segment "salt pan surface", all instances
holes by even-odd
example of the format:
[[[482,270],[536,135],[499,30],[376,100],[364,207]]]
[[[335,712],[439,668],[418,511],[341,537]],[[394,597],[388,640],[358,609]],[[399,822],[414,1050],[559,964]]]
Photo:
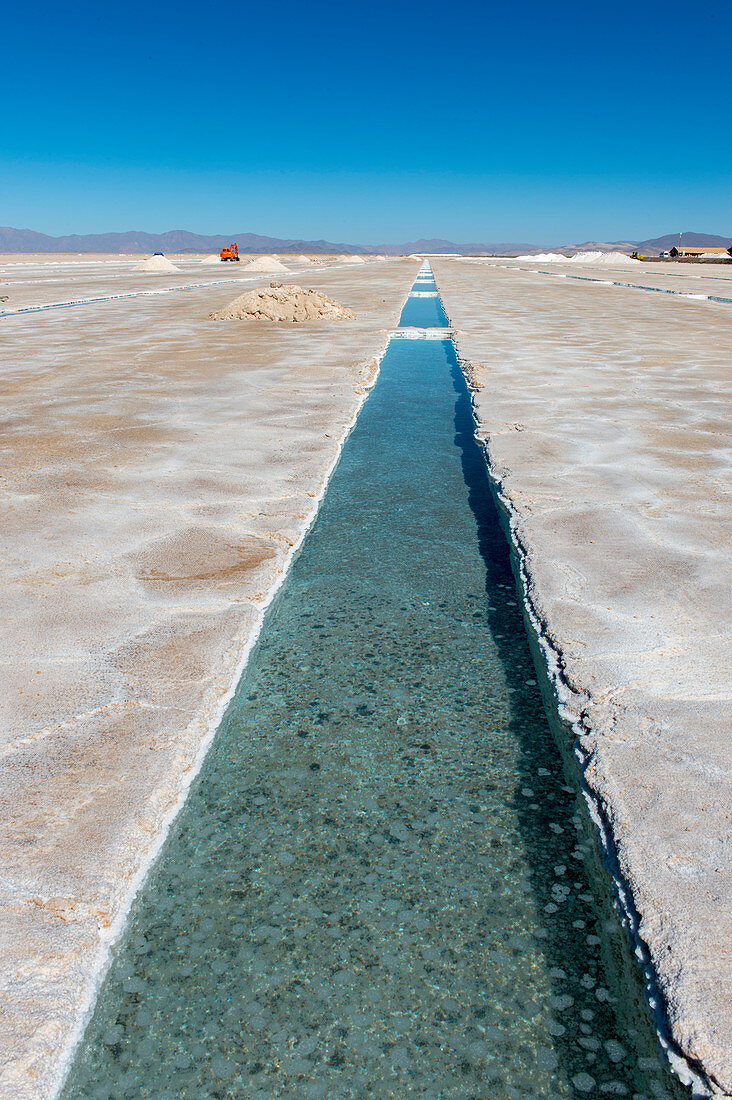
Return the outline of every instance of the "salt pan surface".
[[[53,1095],[61,1064],[100,974],[111,938],[198,762],[269,599],[314,512],[325,479],[376,369],[375,361],[410,283],[410,272],[393,262],[368,281],[344,270],[315,274],[324,290],[354,303],[358,319],[346,325],[250,326],[244,355],[238,326],[204,323],[220,292],[205,285],[184,292],[99,303],[90,308],[3,320],[2,357],[14,377],[4,396],[8,425],[4,473],[14,495],[2,531],[14,548],[1,595],[7,656],[3,669],[0,801],[6,808],[0,852],[0,1097],[45,1100]]]
[[[730,633],[729,513],[721,504],[728,489],[726,402],[732,346],[732,315],[664,294],[619,294],[599,300],[592,283],[536,278],[505,264],[478,267],[465,261],[433,262],[475,394],[474,407],[491,466],[524,557],[527,596],[565,719],[572,723],[585,766],[584,776],[613,837],[620,875],[639,915],[639,931],[663,993],[673,1036],[683,1053],[719,1084],[715,1095],[732,1095],[732,871],[729,860],[732,759]]]

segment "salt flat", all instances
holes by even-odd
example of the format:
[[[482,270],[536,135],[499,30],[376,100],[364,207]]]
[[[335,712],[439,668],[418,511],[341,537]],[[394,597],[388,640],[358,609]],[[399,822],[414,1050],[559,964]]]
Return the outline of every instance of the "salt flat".
[[[344,435],[375,376],[378,358],[419,265],[398,261],[304,269],[297,281],[323,291],[356,311],[356,321],[285,326],[209,321],[207,315],[247,287],[269,283],[268,274],[244,280],[244,265],[195,268],[202,282],[230,278],[237,286],[218,285],[0,319],[1,352],[4,585],[0,754],[3,833],[0,845],[1,925],[0,1095],[17,1100],[51,1096],[71,1040],[83,1021],[110,939],[196,768],[260,622],[263,610],[311,519]],[[55,257],[33,266],[2,262],[3,294],[20,272],[29,282],[16,290],[34,304],[190,281],[190,271],[167,277],[132,274],[130,262],[111,260],[60,268]]]
[[[635,262],[604,264],[596,264],[581,262],[550,263],[516,259],[497,258],[493,259],[477,259],[469,262],[493,268],[501,266],[507,269],[535,273],[538,277],[574,280],[592,280],[599,284],[610,286],[617,282],[623,282],[676,296],[680,295],[701,298],[711,295],[732,299],[732,264],[698,263],[688,264],[660,261],[649,263]]]
[[[433,267],[475,395],[475,405],[491,468],[514,519],[514,536],[525,562],[528,601],[550,660],[556,660],[556,686],[568,720],[575,722],[585,762],[585,778],[611,828],[622,873],[640,917],[640,929],[667,1004],[673,1036],[686,1057],[702,1066],[719,1096],[732,1094],[732,753],[730,631],[732,617],[729,492],[729,387],[732,350],[732,306],[538,275],[513,261],[433,260]],[[731,268],[691,266],[666,272],[675,288],[695,290],[701,282],[725,287]],[[581,273],[633,282],[662,281],[667,265],[631,265],[626,268],[583,268]]]
[[[208,320],[208,313],[271,276],[174,256],[182,272],[166,276],[132,272],[139,258],[0,257],[0,292],[31,306],[124,292],[138,297],[1,319],[5,575],[3,616],[1,921],[0,1096],[49,1097],[127,903],[199,761],[272,593],[311,518],[342,439],[375,373],[375,362],[418,268],[415,262],[298,266],[284,279],[322,290],[356,311],[356,321],[280,327]],[[512,512],[529,582],[529,601],[543,639],[558,662],[557,688],[586,756],[586,779],[608,819],[681,1050],[704,1067],[721,1096],[732,1091],[732,1004],[730,831],[729,623],[728,518],[723,509],[729,467],[723,405],[732,348],[732,306],[540,275],[516,261],[442,260],[432,263],[476,393],[476,406],[492,469]],[[603,268],[571,264],[570,273],[726,295],[730,268],[660,265]]]
[[[264,278],[281,278],[279,273],[247,271],[252,257],[243,257],[240,262],[209,263],[206,258],[189,254],[171,254],[168,258],[177,270],[171,273],[146,272],[135,270],[145,257],[141,255],[44,256],[0,254],[0,296],[9,299],[0,303],[0,317],[13,311],[81,299],[118,295],[166,293],[190,286],[233,283],[235,291],[249,288]],[[282,257],[286,268],[297,277],[325,267],[346,267],[344,261],[337,257],[314,257],[312,266],[297,258]]]

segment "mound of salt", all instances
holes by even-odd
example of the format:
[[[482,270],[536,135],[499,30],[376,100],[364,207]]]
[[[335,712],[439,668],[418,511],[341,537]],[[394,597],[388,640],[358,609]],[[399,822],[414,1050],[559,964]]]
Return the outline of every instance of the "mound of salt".
[[[303,255],[299,256],[294,256],[289,258],[291,262],[309,265],[315,261],[310,257]]]
[[[202,259],[200,262],[205,265],[216,265],[222,263],[221,259],[219,255],[211,255]]]
[[[540,253],[529,255],[520,255],[514,258],[517,260],[527,262],[540,262],[544,263],[559,262],[567,262],[567,257],[557,253]]]
[[[589,251],[577,252],[570,256],[554,253],[543,253],[531,255],[520,255],[515,259],[526,262],[557,263],[578,263],[608,265],[633,264],[642,262],[630,257],[623,253],[613,252]]]
[[[366,262],[363,257],[359,255],[346,255],[339,257],[342,262],[347,263],[358,264]]]
[[[570,262],[587,263],[595,265],[597,264],[605,266],[636,264],[642,262],[623,253],[613,252],[587,251],[589,252],[578,252],[570,257]]]
[[[154,273],[176,273],[180,270],[165,257],[161,255],[156,255],[138,264],[132,269],[136,271]]]
[[[270,273],[271,272],[285,272],[289,269],[276,257],[271,255],[262,255],[253,260],[246,265],[246,271]]]
[[[318,291],[302,288],[298,286],[273,283],[270,287],[252,290],[239,296],[222,309],[209,314],[211,320],[260,320],[295,323],[319,319],[343,320],[356,318],[354,312]]]

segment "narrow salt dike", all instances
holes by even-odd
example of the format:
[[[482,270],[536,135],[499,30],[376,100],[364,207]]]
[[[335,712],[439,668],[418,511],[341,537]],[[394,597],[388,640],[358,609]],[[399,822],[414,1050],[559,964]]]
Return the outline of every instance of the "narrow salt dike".
[[[482,1098],[518,1100],[616,1096],[668,1100],[688,1095],[665,1068],[644,1003],[639,975],[612,907],[591,824],[570,768],[566,775],[544,711],[504,537],[474,434],[469,396],[451,343],[435,331],[432,339],[399,339],[390,344],[377,382],[341,455],[318,516],[269,615],[197,784],[139,898],[64,1092],[66,1098],[361,1097]],[[414,326],[411,305],[436,299],[408,299],[401,323]],[[432,325],[448,327],[440,306]]]

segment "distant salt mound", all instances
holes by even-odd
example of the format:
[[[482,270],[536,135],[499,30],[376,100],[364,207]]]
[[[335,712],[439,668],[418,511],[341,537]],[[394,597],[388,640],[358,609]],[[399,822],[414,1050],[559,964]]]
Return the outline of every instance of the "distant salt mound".
[[[567,257],[557,253],[539,253],[541,254],[529,255],[520,255],[516,257],[517,260],[527,262],[540,262],[544,263],[561,262],[567,262]]]
[[[206,265],[216,265],[222,263],[221,259],[219,255],[210,255],[201,260],[201,264]]]
[[[262,255],[253,260],[246,265],[247,272],[261,272],[266,273],[287,272],[288,269],[277,257],[269,255]]]
[[[355,264],[360,264],[365,262],[364,256],[356,255],[345,255],[340,258],[341,262]]]
[[[179,268],[174,265],[165,257],[161,255],[154,255],[154,256],[136,265],[132,270],[136,271],[154,273],[175,273],[179,272]]]
[[[515,258],[524,262],[557,263],[578,263],[608,265],[620,265],[640,263],[641,261],[636,260],[622,253],[593,251],[580,251],[570,256],[554,253],[542,253],[534,255],[522,255]]]
[[[353,311],[318,291],[307,289],[294,285],[284,285],[273,283],[269,288],[255,289],[239,296],[222,309],[209,315],[212,320],[255,320],[285,323],[297,323],[319,319],[338,320],[355,319]]]
[[[634,264],[643,262],[622,253],[612,252],[587,251],[589,252],[579,252],[570,257],[570,262],[587,263],[606,266]]]
[[[309,257],[304,255],[297,256],[291,257],[291,262],[309,265],[315,261]]]

